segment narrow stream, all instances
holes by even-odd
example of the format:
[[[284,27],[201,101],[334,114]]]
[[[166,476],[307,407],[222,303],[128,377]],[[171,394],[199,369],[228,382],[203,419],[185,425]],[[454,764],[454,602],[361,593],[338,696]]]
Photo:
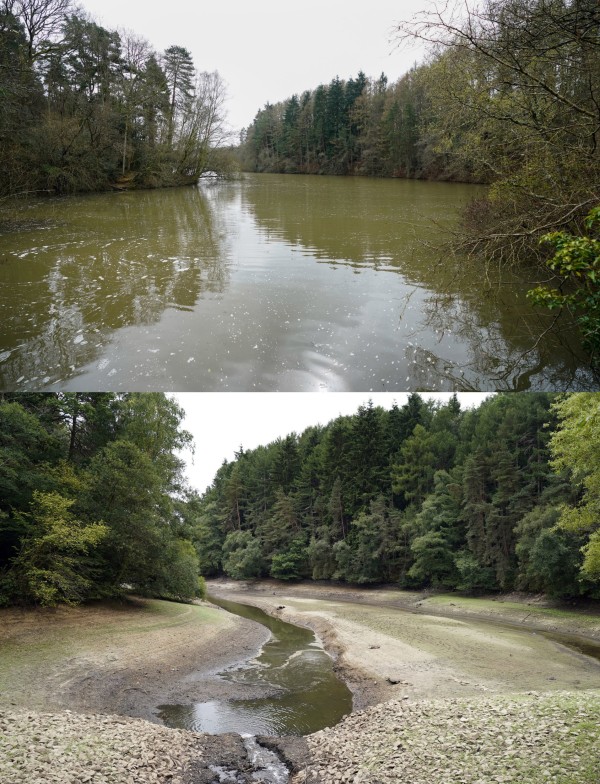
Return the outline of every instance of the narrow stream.
[[[157,715],[167,726],[214,734],[233,732],[243,735],[305,735],[336,724],[352,710],[352,696],[350,690],[333,672],[333,662],[311,630],[293,625],[272,617],[258,608],[210,596],[210,601],[228,611],[262,624],[270,630],[271,637],[256,658],[242,665],[222,671],[218,676],[235,683],[264,687],[269,696],[253,699],[227,700],[215,700],[187,705],[160,705]]]

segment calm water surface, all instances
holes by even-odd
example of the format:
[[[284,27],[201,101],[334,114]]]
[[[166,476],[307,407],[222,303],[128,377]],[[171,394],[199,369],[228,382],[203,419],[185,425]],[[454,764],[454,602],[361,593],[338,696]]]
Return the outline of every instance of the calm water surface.
[[[429,247],[476,191],[472,186],[395,180],[250,174],[241,182],[172,190],[91,195],[26,203],[0,234],[0,388],[5,389],[264,391],[579,389],[597,388],[564,322],[539,339],[551,320],[525,303],[526,282],[514,279],[484,281],[482,275],[465,274],[465,265],[443,258]]]
[[[215,734],[229,732],[244,734],[290,735],[304,735],[336,724],[352,710],[352,695],[346,685],[333,673],[333,661],[316,640],[312,631],[279,620],[254,607],[210,596],[212,602],[234,613],[258,622],[268,627],[272,635],[256,659],[243,666],[226,670],[220,676],[236,683],[263,686],[274,695],[258,699],[230,701],[216,700],[188,705],[161,705],[156,715],[168,726]]]

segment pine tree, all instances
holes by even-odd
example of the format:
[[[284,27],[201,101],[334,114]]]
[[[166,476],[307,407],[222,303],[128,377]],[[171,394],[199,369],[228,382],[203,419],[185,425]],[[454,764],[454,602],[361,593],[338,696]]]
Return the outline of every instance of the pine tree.
[[[195,70],[192,57],[189,51],[185,48],[174,44],[163,53],[163,67],[170,96],[167,129],[167,144],[172,147],[177,131],[178,121],[185,112],[191,101],[193,95]]]

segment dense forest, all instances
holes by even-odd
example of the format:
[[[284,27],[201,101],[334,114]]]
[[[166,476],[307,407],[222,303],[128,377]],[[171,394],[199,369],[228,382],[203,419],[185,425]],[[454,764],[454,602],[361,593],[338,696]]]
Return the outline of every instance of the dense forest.
[[[375,176],[453,180],[489,184],[488,192],[468,207],[452,247],[464,257],[476,259],[479,275],[485,263],[506,265],[539,264],[538,285],[529,295],[534,303],[555,309],[567,308],[577,316],[584,339],[596,362],[600,354],[600,299],[597,282],[600,266],[600,211],[592,212],[600,203],[600,8],[596,0],[485,0],[480,4],[444,3],[397,26],[396,41],[418,38],[431,45],[428,59],[391,84],[385,75],[368,79],[363,72],[346,80],[338,78],[260,110],[243,134],[240,155],[243,167],[251,171],[318,174],[359,174]]]
[[[469,591],[540,591],[557,596],[600,595],[600,531],[599,527],[600,475],[597,457],[600,452],[600,400],[597,395],[585,393],[559,398],[546,394],[506,394],[487,399],[479,408],[462,410],[456,398],[443,405],[426,402],[414,393],[405,405],[385,410],[366,403],[355,415],[339,417],[324,427],[312,427],[247,452],[240,448],[235,460],[222,465],[207,493],[198,501],[195,537],[203,573],[243,579],[269,575],[281,579],[307,578],[355,583],[395,583],[407,588],[433,587]]]
[[[239,580],[269,575],[281,579],[337,580],[355,584],[394,583],[407,588],[435,587],[473,592],[523,590],[565,597],[600,596],[600,396],[585,392],[562,397],[545,394],[506,394],[488,398],[477,408],[462,410],[456,397],[441,405],[412,394],[405,405],[385,410],[367,403],[352,414],[245,452],[241,447],[234,461],[224,462],[206,493],[200,497],[183,479],[180,449],[191,446],[191,435],[182,429],[183,410],[161,393],[30,393],[3,395],[0,404],[0,606],[17,603],[50,605],[117,596],[132,590],[140,594],[185,599],[203,594],[202,576],[228,575]]]
[[[215,149],[225,139],[224,85],[218,73],[197,72],[188,50],[175,44],[162,53],[155,52],[147,41],[131,32],[119,32],[103,28],[71,0],[0,0],[0,197],[33,191],[72,192],[139,186],[173,185],[195,181],[208,168],[228,170],[227,155]]]
[[[190,442],[190,435],[179,426],[184,413],[162,394],[77,394],[4,395],[0,403],[0,606],[15,603],[51,605],[117,596],[130,589],[144,594],[174,598],[192,598],[202,592],[197,555],[191,540],[185,491],[181,478],[182,462],[175,453]]]

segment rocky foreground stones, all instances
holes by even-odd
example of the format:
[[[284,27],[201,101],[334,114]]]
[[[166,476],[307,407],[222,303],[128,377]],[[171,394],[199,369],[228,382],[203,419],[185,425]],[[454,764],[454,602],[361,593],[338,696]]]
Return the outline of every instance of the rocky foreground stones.
[[[570,693],[528,694],[464,700],[449,699],[411,703],[404,700],[395,700],[352,714],[335,727],[307,737],[312,760],[307,769],[307,781],[331,784],[489,784],[558,782],[562,784],[598,784],[600,780],[600,691]]]
[[[198,758],[200,751],[197,734],[154,725],[143,720],[114,716],[76,714],[68,711],[55,714],[32,712],[14,712],[1,711],[0,716],[0,781],[6,784],[125,784],[183,784],[189,764]]]
[[[335,727],[307,736],[308,754],[303,770],[294,765],[291,784],[514,784],[598,784],[600,780],[600,690],[574,692],[532,693],[461,700],[453,699],[418,701],[396,700],[353,713]],[[227,753],[233,766],[235,755],[231,736],[210,736],[162,727],[142,720],[112,716],[0,711],[0,781],[6,784],[199,784],[220,779],[208,774],[207,757]],[[239,781],[260,780],[246,769]]]

